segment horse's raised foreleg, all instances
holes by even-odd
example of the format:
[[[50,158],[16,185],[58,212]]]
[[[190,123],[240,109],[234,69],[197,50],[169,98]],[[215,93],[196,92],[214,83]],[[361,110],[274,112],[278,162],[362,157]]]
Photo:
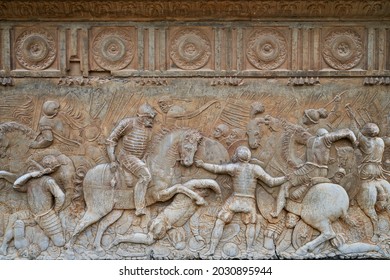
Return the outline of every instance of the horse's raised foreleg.
[[[124,211],[125,210],[113,210],[102,219],[99,223],[96,235],[94,242],[94,248],[98,251],[104,251],[102,247],[101,246],[101,240],[103,235],[107,228],[119,219],[122,215]]]
[[[321,233],[318,237],[299,248],[296,252],[296,254],[300,255],[304,255],[308,253],[309,252],[311,252],[317,247],[324,242],[333,238],[336,236],[335,232],[334,232],[330,222],[328,219],[327,219],[317,223],[316,223],[315,227],[313,224],[313,227],[321,232]]]
[[[206,204],[205,200],[199,195],[193,191],[187,188],[182,184],[176,184],[176,185],[169,187],[164,190],[159,191],[155,194],[156,200],[162,202],[166,201],[170,199],[175,195],[179,193],[185,194],[186,195],[196,202],[197,205],[202,205]]]
[[[74,244],[76,240],[80,233],[86,229],[89,226],[93,224],[103,217],[102,215],[91,211],[87,211],[77,225],[70,239],[65,246],[65,248],[69,249],[69,248],[73,247]]]
[[[178,193],[181,193],[186,195],[193,200],[194,200],[197,205],[205,205],[206,202],[202,196],[192,190],[197,189],[201,189],[208,188],[212,190],[218,194],[222,193],[220,187],[215,180],[207,179],[194,179],[182,184],[177,184],[173,186],[169,187],[164,190],[159,191],[155,193],[155,197],[157,201],[166,201],[168,200]]]

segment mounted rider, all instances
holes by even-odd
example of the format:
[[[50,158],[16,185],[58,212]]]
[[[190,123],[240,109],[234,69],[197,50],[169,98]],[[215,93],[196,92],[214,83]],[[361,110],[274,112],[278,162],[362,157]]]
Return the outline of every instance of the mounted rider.
[[[134,199],[136,210],[135,214],[138,216],[145,214],[145,196],[147,188],[151,180],[151,175],[143,159],[145,156],[151,136],[151,129],[157,113],[149,104],[145,103],[139,107],[136,117],[122,119],[117,126],[112,131],[106,142],[108,155],[111,162],[110,167],[112,173],[117,174],[118,165],[115,153],[115,148],[117,145],[120,138],[123,138],[123,147],[120,148],[118,159],[119,164],[123,167],[126,182],[131,181],[132,174],[137,178],[137,182],[134,188]]]
[[[286,198],[290,197],[289,191],[291,187],[300,187],[291,193],[291,197],[294,199],[302,198],[301,197],[311,185],[313,178],[321,177],[322,178],[327,178],[328,174],[328,165],[330,157],[331,144],[342,139],[347,139],[351,141],[355,147],[357,144],[357,140],[355,134],[349,129],[343,129],[332,132],[328,132],[324,127],[317,130],[316,136],[309,137],[306,143],[306,162],[300,166],[291,175],[291,180],[283,184],[280,189],[276,204],[275,211],[271,212],[270,215],[276,218],[280,213],[286,204]]]

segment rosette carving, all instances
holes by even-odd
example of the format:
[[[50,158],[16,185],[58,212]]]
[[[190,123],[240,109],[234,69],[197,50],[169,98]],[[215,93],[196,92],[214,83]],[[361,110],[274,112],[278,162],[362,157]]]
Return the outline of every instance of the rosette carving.
[[[170,56],[174,63],[180,68],[186,70],[195,70],[201,68],[206,65],[210,58],[211,54],[211,45],[210,41],[206,35],[201,30],[195,29],[184,29],[175,34],[173,38],[170,50]]]
[[[26,30],[19,35],[16,40],[15,46],[15,50],[16,58],[20,65],[27,69],[32,70],[42,70],[48,68],[55,61],[57,53],[57,45],[55,40],[51,34],[46,30],[42,28],[31,28]]]
[[[359,34],[352,30],[348,29],[346,30],[339,30],[330,32],[326,38],[325,37],[323,52],[323,57],[327,64],[331,67],[338,70],[345,70],[350,69],[356,66],[361,60],[363,56],[363,45],[362,40]]]
[[[94,39],[92,43],[92,54],[95,61],[100,67],[106,70],[119,70],[124,68],[129,65],[132,60],[134,56],[135,50],[135,46],[133,41],[131,32],[126,30],[116,29],[105,29],[98,34]]]
[[[258,69],[263,70],[271,70],[277,68],[285,62],[287,55],[287,43],[285,38],[282,33],[274,29],[263,29],[261,30],[256,30],[251,34],[247,43],[247,57],[249,61],[252,65]]]

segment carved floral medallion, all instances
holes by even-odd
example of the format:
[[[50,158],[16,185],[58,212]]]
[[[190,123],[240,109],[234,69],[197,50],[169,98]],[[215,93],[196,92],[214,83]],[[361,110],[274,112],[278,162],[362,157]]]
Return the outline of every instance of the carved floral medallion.
[[[94,59],[99,66],[106,70],[119,70],[125,68],[133,59],[135,51],[134,43],[132,34],[127,31],[118,29],[105,29],[98,34],[94,39],[92,45],[92,54]]]
[[[31,70],[42,70],[48,68],[55,61],[57,53],[57,45],[55,40],[53,36],[46,30],[42,28],[30,28],[21,33],[16,40],[15,47],[16,58],[21,65],[25,68]]]
[[[343,30],[337,30],[329,33],[325,39],[323,53],[323,57],[327,64],[331,67],[338,70],[347,70],[352,68],[358,65],[361,60],[363,56],[363,43],[361,38],[359,34],[353,30],[349,29]]]
[[[170,52],[170,56],[174,63],[180,68],[186,70],[194,70],[199,69],[206,65],[210,58],[211,54],[211,45],[210,41],[204,32],[200,30],[194,29],[184,29],[175,34],[172,41]]]
[[[247,45],[247,57],[249,61],[252,65],[258,69],[263,70],[270,70],[275,69],[282,65],[285,61],[287,56],[287,43],[285,37],[278,31],[274,29],[263,29],[254,31],[250,36]]]

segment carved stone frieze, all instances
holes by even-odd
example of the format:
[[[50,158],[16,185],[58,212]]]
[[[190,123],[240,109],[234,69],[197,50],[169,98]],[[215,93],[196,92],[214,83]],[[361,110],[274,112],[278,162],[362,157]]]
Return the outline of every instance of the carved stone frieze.
[[[194,70],[202,68],[209,61],[211,54],[211,44],[209,39],[205,33],[200,29],[196,29],[194,28],[190,29],[186,28],[178,31],[172,36],[170,50],[170,56],[175,65],[180,68],[186,70]]]
[[[361,36],[357,32],[352,29],[345,29],[343,30],[334,30],[330,32],[327,35],[324,42],[323,52],[322,53],[325,60],[328,65],[335,69],[340,70],[347,70],[353,68],[359,64],[363,57],[363,53],[364,47],[363,42]]]
[[[135,38],[134,34],[131,29],[125,28],[107,28],[100,31],[93,39],[91,49],[92,55],[95,62],[102,68],[106,70],[119,70],[124,68],[130,64],[134,57],[136,49],[135,48]]]
[[[133,1],[115,0],[61,1],[47,0],[29,1],[0,1],[0,259],[317,259],[321,258],[390,259],[390,47],[390,2],[383,0],[329,1],[272,0]]]
[[[56,58],[57,54],[57,42],[55,37],[47,30],[43,28],[28,28],[21,33],[16,39],[15,44],[15,54],[16,58],[20,65],[27,69],[32,70],[43,70],[48,68],[52,65]]]
[[[353,19],[357,18],[378,20],[380,18],[384,20],[390,17],[388,0],[358,0],[347,2],[338,0],[329,2],[324,0],[318,1],[311,1],[285,0],[281,1],[263,0],[245,0],[239,2],[230,0],[218,1],[213,0],[197,1],[183,1],[173,0],[155,1],[151,0],[133,1],[112,0],[108,1],[69,1],[59,2],[55,0],[43,0],[35,1],[19,0],[17,1],[0,1],[0,17],[8,20],[29,19],[33,20],[40,19],[45,20],[58,19],[71,21],[75,19],[88,20],[103,20],[107,19],[120,20],[127,20],[131,19],[140,20],[156,19],[161,20],[174,19],[186,20],[219,19],[231,20],[244,19],[261,19],[271,20],[276,18],[295,19],[307,19],[320,18],[324,20]]]
[[[288,50],[287,42],[285,38],[282,33],[275,29],[261,29],[253,32],[249,37],[247,44],[247,57],[251,64],[258,69],[263,70],[272,70],[277,68],[284,63],[287,57],[287,48]]]

